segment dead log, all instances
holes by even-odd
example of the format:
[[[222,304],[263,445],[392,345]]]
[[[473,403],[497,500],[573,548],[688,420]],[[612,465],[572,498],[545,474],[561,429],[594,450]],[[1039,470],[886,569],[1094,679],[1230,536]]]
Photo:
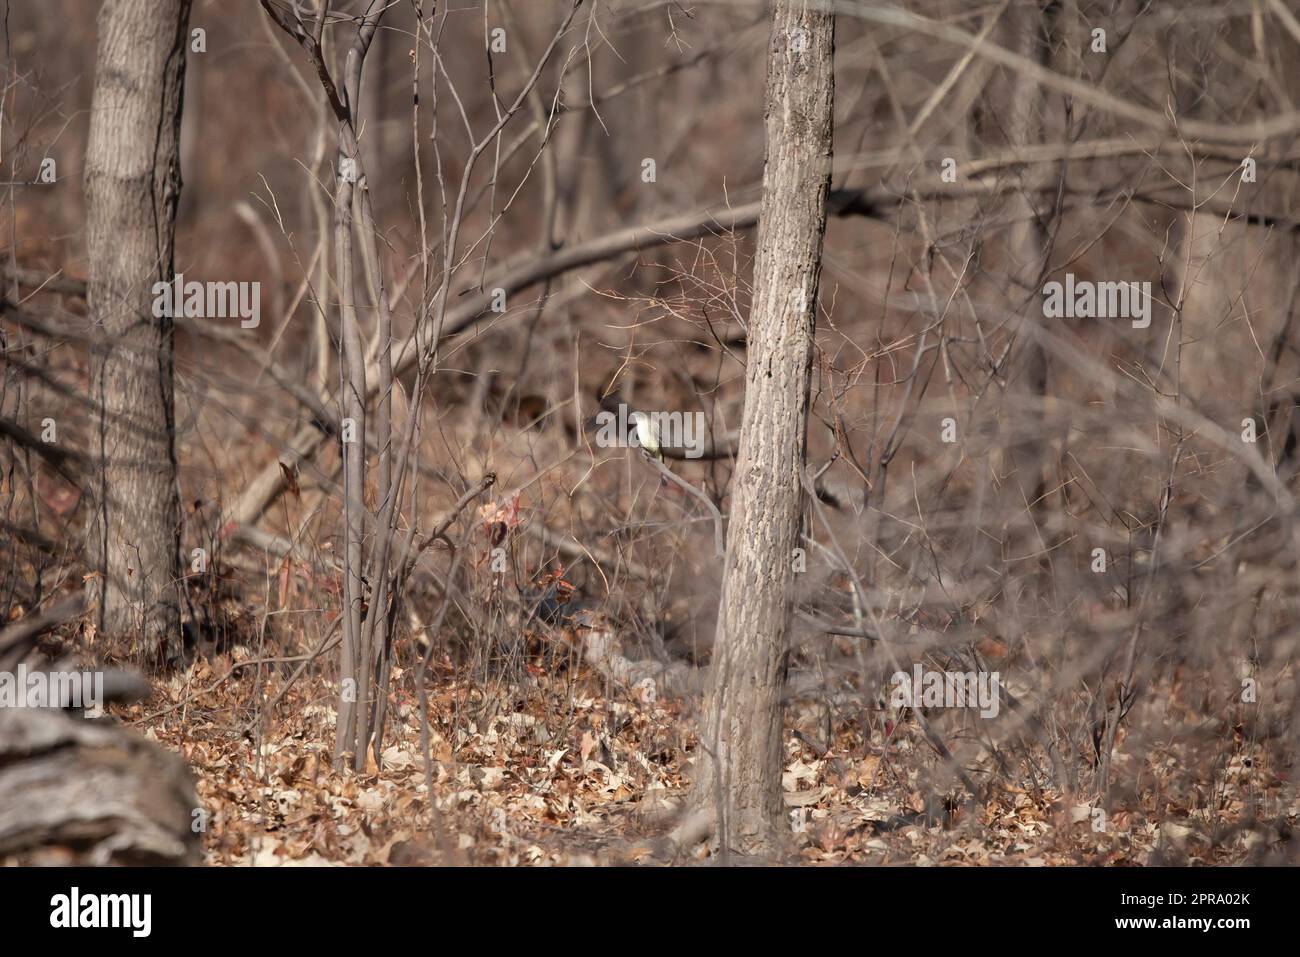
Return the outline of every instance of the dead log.
[[[202,862],[199,836],[191,829],[198,803],[189,769],[181,758],[128,729],[108,723],[80,720],[55,709],[37,708],[0,708],[0,861],[15,859],[20,863],[153,866],[162,865],[194,865]]]
[[[48,700],[41,706],[0,707],[0,862],[100,865],[188,865],[201,863],[199,838],[192,826],[199,805],[189,769],[181,758],[130,730],[108,721],[85,720],[66,709],[72,702]],[[78,593],[0,630],[0,671],[9,672],[33,656],[32,671],[68,672],[72,662],[49,662],[33,648],[38,635],[75,617],[84,611],[84,594]],[[97,670],[103,703],[136,700],[149,695],[149,683],[137,673],[110,668]]]

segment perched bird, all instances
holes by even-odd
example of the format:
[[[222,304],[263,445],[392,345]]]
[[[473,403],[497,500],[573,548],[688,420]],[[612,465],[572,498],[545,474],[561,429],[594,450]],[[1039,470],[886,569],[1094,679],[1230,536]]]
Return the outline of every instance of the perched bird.
[[[639,411],[630,412],[630,418],[634,424],[639,445],[650,455],[662,462],[664,457],[661,449],[659,431],[657,425],[651,416]]]

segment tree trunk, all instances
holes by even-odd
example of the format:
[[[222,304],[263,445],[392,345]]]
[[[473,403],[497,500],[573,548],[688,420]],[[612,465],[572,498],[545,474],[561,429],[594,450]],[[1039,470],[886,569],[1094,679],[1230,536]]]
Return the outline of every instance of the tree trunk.
[[[175,213],[180,192],[179,137],[190,0],[106,0],[98,17],[98,52],[85,173],[90,319],[114,343],[110,349],[93,353],[92,393],[98,405],[98,494],[90,530],[89,557],[99,575],[89,580],[90,598],[99,603],[99,627],[111,634],[136,631],[146,654],[178,653],[181,609],[180,513],[174,440],[173,371],[173,318],[154,315],[154,283],[172,281]]]
[[[1050,437],[1045,423],[1046,411],[1043,402],[1048,393],[1049,357],[1045,346],[1031,339],[1024,344],[1020,361],[1019,386],[1029,405],[1020,416],[1027,434],[1007,451],[1003,474],[1020,473],[1017,499],[1039,504],[1053,481]],[[1013,306],[1033,322],[1040,322],[1042,298],[1040,288],[1046,273],[1050,239],[1048,224],[1050,211],[1037,209],[1040,204],[1051,204],[1051,197],[1024,191],[1011,193],[1007,209],[1012,221],[1008,238],[1010,258],[1008,272],[1012,280],[1011,294]],[[1027,150],[1043,142],[1046,91],[1036,78],[1022,72],[1012,74],[1007,125],[1008,147]],[[1044,10],[1038,4],[1016,5],[1009,15],[1007,48],[1019,50],[1023,56],[1044,67],[1050,66],[1052,33],[1056,14]],[[993,116],[1000,112],[997,102],[988,102],[985,107]]]
[[[765,106],[766,157],[748,336],[747,382],[713,663],[710,674],[693,798],[697,812],[710,813],[723,854],[764,855],[777,850],[788,837],[780,786],[783,746],[782,696],[787,667],[787,636],[800,517],[815,314],[832,150],[834,17],[801,0],[777,0],[773,7]]]

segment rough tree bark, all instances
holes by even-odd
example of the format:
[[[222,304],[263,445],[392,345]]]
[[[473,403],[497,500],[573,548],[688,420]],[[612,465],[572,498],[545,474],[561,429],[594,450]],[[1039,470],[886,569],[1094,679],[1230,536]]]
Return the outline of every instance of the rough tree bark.
[[[171,317],[153,315],[153,283],[172,280],[175,213],[180,193],[179,140],[190,0],[106,0],[98,17],[98,50],[85,173],[90,320],[113,344],[92,354],[92,393],[98,404],[97,499],[90,529],[89,556],[97,575],[88,581],[89,598],[98,603],[99,628],[110,633],[137,632],[147,655],[179,653],[181,615],[180,511],[174,443],[173,366],[174,325]]]
[[[765,105],[766,154],[749,326],[746,389],[718,623],[692,798],[696,819],[708,814],[724,854],[767,855],[788,840],[780,786],[783,744],[783,695],[795,554],[798,546],[815,312],[829,184],[832,143],[834,17],[812,0],[777,0],[773,6]]]
[[[1020,473],[1021,492],[1030,503],[1040,503],[1053,482],[1050,436],[1046,432],[1044,400],[1048,394],[1049,358],[1046,348],[1036,340],[1024,343],[1017,379],[1029,405],[1021,417],[1027,434],[1004,454],[1008,460],[1002,474]],[[1022,315],[1036,310],[1041,316],[1041,286],[1048,268],[1052,196],[1024,190],[1010,194],[1007,210],[1012,222],[1008,235],[1009,262],[1007,273],[1014,283],[1011,294]],[[1043,114],[1047,105],[1044,86],[1026,72],[1012,75],[1006,133],[1009,148],[1027,150],[1042,143],[1044,136]],[[1015,4],[1007,21],[1007,47],[1046,68],[1051,62],[1051,40],[1056,14],[1036,4]],[[986,110],[995,116],[1000,110],[998,103],[986,102]]]
[[[21,707],[0,709],[0,859],[15,857],[18,862],[106,866],[196,865],[203,859],[199,835],[192,830],[193,812],[200,807],[190,771],[180,757],[135,732],[113,724],[78,720],[54,709]]]
[[[0,707],[0,864],[148,865],[197,864],[203,859],[199,835],[191,826],[199,805],[188,768],[178,756],[132,731],[105,720],[81,720],[79,702],[67,697],[70,687],[51,684],[49,697],[25,700],[25,706]],[[79,595],[53,603],[0,630],[0,672],[14,673],[23,664],[30,674],[84,671],[90,665],[101,677],[102,703],[138,701],[150,695],[149,683],[137,673],[99,667],[77,655],[58,651],[53,659],[41,652],[41,635],[81,615],[85,598]]]

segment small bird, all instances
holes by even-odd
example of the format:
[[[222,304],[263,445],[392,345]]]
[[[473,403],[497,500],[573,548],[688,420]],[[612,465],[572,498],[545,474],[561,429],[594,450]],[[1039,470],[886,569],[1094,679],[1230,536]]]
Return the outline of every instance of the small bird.
[[[650,455],[661,462],[664,458],[661,449],[659,431],[653,419],[645,413],[638,411],[634,411],[629,415],[635,426],[639,445]]]

